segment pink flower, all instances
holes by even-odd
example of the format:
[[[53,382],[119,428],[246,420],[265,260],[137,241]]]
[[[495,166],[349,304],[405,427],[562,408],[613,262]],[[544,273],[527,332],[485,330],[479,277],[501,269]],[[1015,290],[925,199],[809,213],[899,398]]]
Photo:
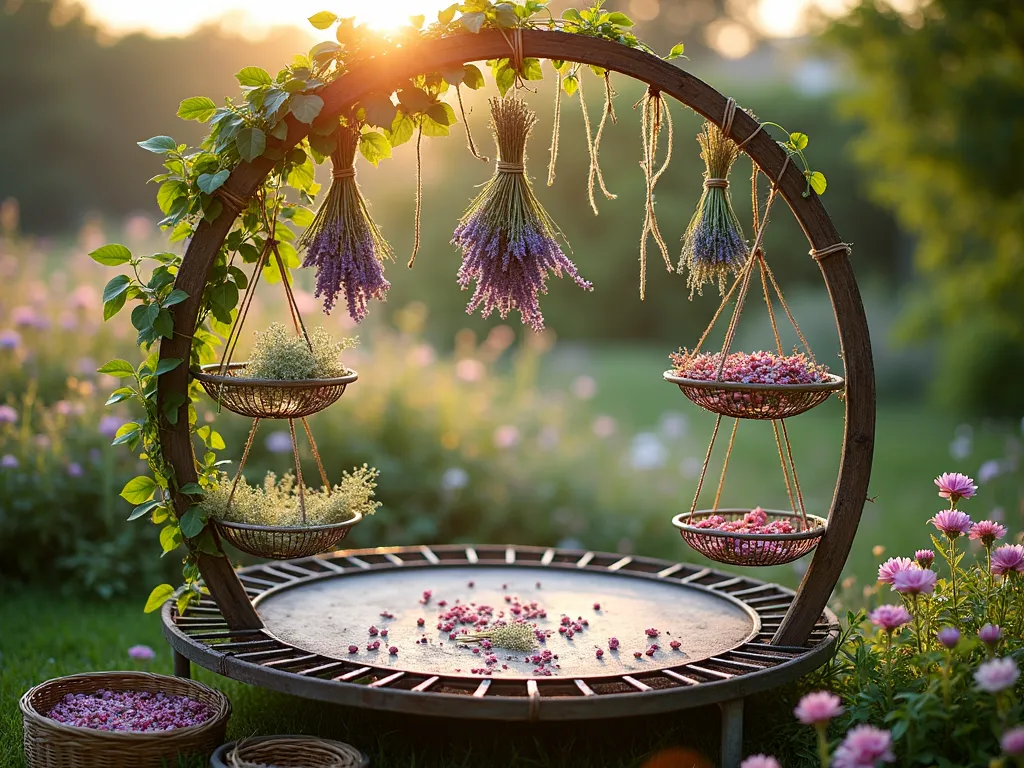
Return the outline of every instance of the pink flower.
[[[943,473],[934,480],[935,485],[939,488],[939,496],[950,500],[951,504],[955,505],[961,498],[971,498],[978,489],[973,480],[967,476],[960,473]]]
[[[978,637],[986,646],[993,647],[999,642],[1002,637],[1002,629],[998,626],[987,622],[978,633]]]
[[[891,748],[891,735],[889,731],[881,730],[869,725],[860,725],[850,730],[836,751],[834,757],[833,768],[873,768],[879,761],[892,762],[896,759]]]
[[[1011,756],[1015,756],[1024,755],[1024,726],[1018,726],[1004,733],[1000,741],[1000,745],[1004,753]]]
[[[902,594],[932,594],[937,580],[937,575],[933,570],[914,568],[897,573],[894,578],[893,589]]]
[[[937,633],[937,637],[940,643],[947,648],[950,649],[954,648],[959,642],[961,635],[960,631],[954,627],[945,627]]]
[[[349,645],[348,648],[348,653],[350,654],[354,654],[358,653],[358,646],[354,645]]]
[[[1005,575],[1011,572],[1024,573],[1024,545],[1004,545],[994,550],[991,557],[991,572],[995,575]]]
[[[141,661],[150,661],[155,658],[155,652],[151,647],[144,645],[133,645],[128,650],[128,654],[131,659]]]
[[[970,529],[968,537],[972,540],[981,540],[984,546],[989,547],[993,544],[995,540],[1003,538],[1007,534],[1007,529],[1003,526],[991,520],[986,520],[975,523]]]
[[[901,626],[910,622],[912,617],[904,606],[900,605],[891,605],[887,604],[878,607],[869,614],[869,618],[873,624],[890,633]]]
[[[910,558],[902,557],[894,557],[889,559],[879,566],[878,575],[878,581],[892,585],[896,574],[916,567],[914,562]]]
[[[941,511],[928,521],[944,534],[950,539],[955,539],[962,534],[967,533],[971,526],[971,519],[966,513],[956,510],[951,509]]]
[[[922,568],[930,568],[934,560],[935,554],[932,550],[926,549],[922,549],[915,552],[915,559],[918,565]]]
[[[794,714],[800,722],[806,725],[814,725],[825,722],[842,714],[844,710],[838,696],[827,691],[819,691],[807,694],[799,701],[798,705],[794,710]]]
[[[388,651],[390,655],[395,656],[398,654],[399,650],[397,647],[392,645],[388,649]]]
[[[756,754],[748,757],[741,763],[740,768],[781,768],[780,763],[773,757],[762,754]]]
[[[978,688],[989,693],[997,693],[1013,686],[1017,680],[1020,674],[1016,664],[1012,658],[1004,657],[990,660],[982,663],[974,673],[974,678]]]

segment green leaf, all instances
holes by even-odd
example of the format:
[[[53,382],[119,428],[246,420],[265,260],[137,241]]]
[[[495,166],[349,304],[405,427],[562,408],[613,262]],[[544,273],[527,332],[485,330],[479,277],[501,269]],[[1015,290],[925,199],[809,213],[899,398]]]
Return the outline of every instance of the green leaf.
[[[217,109],[215,102],[211,99],[207,97],[191,97],[183,100],[180,104],[177,114],[178,117],[187,120],[195,120],[199,122],[205,122],[214,116]]]
[[[518,23],[518,16],[515,11],[515,7],[512,3],[506,2],[494,4],[493,8],[495,20],[500,28],[510,28],[515,27]]]
[[[507,59],[503,61],[495,68],[494,73],[495,82],[502,97],[512,88],[515,82],[516,73],[509,65]]]
[[[387,132],[388,138],[392,147],[396,147],[410,140],[415,132],[415,123],[408,115],[401,112],[398,112],[392,125],[391,130]]]
[[[438,12],[437,17],[438,23],[443,26],[446,26],[450,24],[459,8],[459,4],[456,3]]]
[[[543,80],[543,74],[540,61],[535,58],[526,58],[523,61],[521,76],[527,80]]]
[[[826,177],[821,172],[813,172],[807,177],[811,187],[817,195],[822,195],[826,191],[827,185]]]
[[[197,184],[202,191],[211,194],[225,183],[230,174],[230,170],[224,169],[212,174],[206,173],[200,175],[197,180]]]
[[[365,159],[376,167],[381,159],[391,158],[391,146],[387,139],[383,134],[377,132],[369,131],[360,135],[358,148],[360,153]]]
[[[173,370],[180,366],[182,360],[178,358],[165,358],[160,360],[155,369],[153,375],[157,377]]]
[[[152,590],[146,602],[144,609],[144,613],[151,613],[157,610],[169,599],[173,596],[175,590],[170,584],[160,584]]]
[[[634,22],[629,17],[622,13],[618,12],[612,12],[609,16],[607,21],[619,27],[630,27],[634,26]]]
[[[226,446],[221,435],[217,432],[209,425],[205,425],[196,430],[196,435],[201,439],[207,447],[216,450],[224,450]]]
[[[684,53],[684,43],[678,43],[672,47],[669,53],[665,58],[669,60],[677,58],[682,57]]]
[[[135,374],[135,369],[131,364],[124,360],[120,359],[115,359],[106,363],[97,370],[97,372],[113,376],[119,378],[134,378]]]
[[[246,127],[238,132],[235,138],[235,144],[241,158],[248,162],[252,161],[263,153],[266,147],[266,137],[262,130],[258,128]]]
[[[422,28],[425,21],[425,16],[421,14],[422,15],[418,15],[410,16],[409,19],[410,24],[413,28],[418,29]]]
[[[464,84],[472,90],[476,90],[484,86],[485,82],[481,71],[477,66],[470,64],[465,66],[465,73]]]
[[[157,485],[153,478],[146,476],[137,476],[131,480],[125,485],[119,495],[130,503],[138,505],[150,500],[157,489]]]
[[[131,315],[131,320],[134,327],[139,331],[145,331],[151,329],[159,314],[161,308],[155,303],[149,303],[136,306]]]
[[[797,150],[802,150],[807,147],[809,140],[808,136],[806,134],[798,132],[790,133],[789,142],[792,147]]]
[[[315,218],[315,214],[310,209],[300,206],[296,206],[292,208],[286,208],[282,213],[283,218],[290,220],[294,225],[302,229],[306,228],[312,224]],[[244,283],[239,287],[244,288]],[[390,157],[390,144],[389,146],[389,155]]]
[[[167,214],[171,213],[173,207],[178,200],[188,195],[188,186],[184,181],[175,179],[164,182],[158,189],[156,198],[158,206],[162,213]]]
[[[486,20],[486,14],[483,12],[472,12],[470,13],[464,13],[459,20],[461,25],[471,33],[478,33]]]
[[[322,155],[327,156],[331,155],[334,150],[337,147],[338,135],[335,131],[327,135],[323,135],[315,133],[311,133],[308,138],[311,148]]]
[[[187,495],[203,495],[204,492],[201,486],[195,482],[191,482],[185,484],[179,489],[180,493]]]
[[[178,548],[183,542],[180,528],[176,525],[168,525],[161,529],[159,536],[159,540],[164,554],[171,552]]]
[[[331,62],[341,49],[340,45],[333,41],[325,41],[314,46],[310,51],[310,56],[320,67],[325,66]]]
[[[164,501],[158,500],[151,500],[140,505],[135,508],[127,519],[129,521],[135,520],[149,513],[154,509],[162,505]]]
[[[367,123],[373,126],[388,128],[392,126],[397,114],[397,107],[391,100],[390,96],[385,94],[370,94],[360,103],[364,110]]]
[[[292,115],[301,122],[309,124],[318,116],[324,104],[323,99],[316,95],[293,94],[289,100],[289,108]]]
[[[180,289],[174,289],[161,303],[162,306],[166,308],[180,304],[188,298],[188,294],[184,291]]]
[[[117,431],[111,445],[119,445],[128,443],[132,443],[138,439],[140,435],[141,426],[135,421],[123,424]]]
[[[235,76],[241,86],[246,87],[257,87],[265,85],[272,85],[273,81],[270,75],[262,68],[255,66],[248,66],[239,71]]]
[[[105,322],[117,314],[123,307],[127,298],[127,293],[123,293],[103,304],[103,318]]]
[[[96,262],[106,266],[118,266],[129,262],[132,257],[130,250],[124,246],[119,244],[107,244],[92,252],[88,255]]]
[[[446,103],[442,102],[433,105],[427,111],[427,116],[433,121],[444,126],[454,125],[457,121],[454,110],[451,106]]]
[[[582,23],[582,19],[580,15],[579,11],[574,8],[570,8],[563,11],[562,15],[562,19],[578,23]]]
[[[321,11],[307,18],[309,22],[315,29],[324,30],[330,27],[337,22],[338,18],[336,14],[326,11]]]
[[[125,293],[130,285],[131,281],[129,277],[125,275],[117,275],[108,282],[104,288],[102,298],[105,303]]]
[[[571,97],[578,90],[579,82],[575,75],[568,75],[563,78],[562,84],[564,92]]]
[[[177,146],[175,140],[171,137],[163,135],[159,135],[143,141],[137,142],[137,145],[144,149],[157,154],[165,154],[175,150]]]
[[[186,511],[179,520],[180,533],[186,538],[192,538],[198,535],[203,529],[206,523],[206,519],[201,509],[197,506],[193,506]]]
[[[419,113],[427,111],[434,102],[433,98],[426,92],[418,88],[407,88],[397,91],[399,101],[408,113]]]
[[[168,422],[173,425],[178,423],[178,413],[181,406],[189,399],[186,395],[179,393],[171,393],[166,396],[163,405],[163,413]]]
[[[106,407],[125,400],[133,396],[136,392],[130,387],[121,387],[113,391],[105,403]]]
[[[274,115],[287,100],[290,94],[290,91],[275,88],[271,88],[264,96],[263,105],[264,112],[268,115]]]
[[[282,141],[287,138],[288,130],[288,123],[284,120],[278,121],[270,131],[270,135],[274,138]]]

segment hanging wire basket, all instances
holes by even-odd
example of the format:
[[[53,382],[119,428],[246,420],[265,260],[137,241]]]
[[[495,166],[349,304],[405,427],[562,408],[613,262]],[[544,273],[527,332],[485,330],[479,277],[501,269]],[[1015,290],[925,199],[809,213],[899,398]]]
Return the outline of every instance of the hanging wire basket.
[[[750,510],[731,509],[699,510],[692,513],[682,513],[674,517],[672,522],[688,545],[706,557],[720,563],[742,566],[766,566],[790,563],[806,555],[814,549],[827,528],[827,520],[813,515],[806,515],[806,524],[801,513],[772,510],[764,510],[770,520],[790,519],[800,529],[792,533],[752,533],[727,531],[719,529],[697,527],[696,523],[716,515],[722,516],[728,521],[742,519]]]
[[[219,535],[237,549],[260,558],[280,560],[310,556],[334,549],[347,535],[351,529],[363,519],[357,511],[352,518],[343,522],[329,525],[284,527],[257,525],[216,520],[215,524]]]
[[[842,390],[845,385],[844,379],[838,375],[826,374],[828,381],[803,384],[760,384],[712,380],[693,379],[679,376],[673,371],[667,371],[662,375],[666,381],[676,384],[687,398],[704,409],[725,417],[762,420],[773,420],[789,418],[803,413],[824,402],[835,392]]]
[[[201,383],[208,395],[216,402],[234,413],[258,419],[299,419],[316,413],[335,403],[345,391],[346,387],[358,379],[357,371],[351,370],[344,377],[297,380],[274,380],[245,378],[246,362],[228,364],[225,371],[218,363],[209,364],[191,370],[192,376]]]

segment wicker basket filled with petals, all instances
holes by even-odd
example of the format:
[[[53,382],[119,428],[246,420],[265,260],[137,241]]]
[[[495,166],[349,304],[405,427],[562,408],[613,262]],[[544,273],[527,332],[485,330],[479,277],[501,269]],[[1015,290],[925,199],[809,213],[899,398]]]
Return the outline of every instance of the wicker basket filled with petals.
[[[736,352],[727,356],[723,365],[721,353],[692,355],[677,353],[671,355],[675,368],[663,374],[665,380],[678,385],[686,397],[705,410],[727,417],[764,420],[783,419],[798,415],[824,402],[833,393],[844,389],[844,379],[831,373],[802,354],[783,356],[768,352]]]
[[[827,521],[820,517],[797,513],[756,508],[752,510],[733,509],[701,510],[677,515],[672,521],[688,545],[708,558],[720,563],[747,566],[765,566],[786,564],[795,561],[813,550],[826,530]]]
[[[23,695],[19,703],[23,718],[25,762],[31,768],[161,768],[166,765],[178,765],[178,756],[197,755],[207,758],[224,739],[231,706],[224,694],[195,681],[143,672],[125,672],[86,673],[51,679],[34,687]],[[141,702],[167,701],[169,697],[188,697],[178,701],[186,710],[176,721],[197,723],[160,729],[161,723],[149,724],[155,730],[104,730],[59,722],[50,715],[59,705],[72,706],[77,696],[115,698],[124,691],[136,694]],[[94,718],[114,718],[104,713],[97,713]]]

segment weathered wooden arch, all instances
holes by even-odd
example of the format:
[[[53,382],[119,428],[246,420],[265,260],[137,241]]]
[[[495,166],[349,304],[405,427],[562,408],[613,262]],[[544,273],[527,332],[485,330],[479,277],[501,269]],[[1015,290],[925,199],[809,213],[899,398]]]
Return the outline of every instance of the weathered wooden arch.
[[[781,645],[800,645],[806,640],[838,581],[852,545],[867,495],[873,450],[875,419],[875,389],[869,330],[849,256],[841,250],[818,260],[835,314],[847,382],[846,415],[840,470],[829,515],[829,526],[813,556],[795,598],[772,642]],[[526,30],[522,32],[522,55],[528,57],[573,61],[597,66],[632,77],[674,98],[710,120],[721,123],[728,103],[726,97],[699,79],[656,56],[612,42],[554,31]],[[415,75],[475,61],[509,56],[509,39],[498,30],[427,41],[387,55],[366,66],[357,67],[319,91],[325,102],[321,115],[336,116],[371,92],[388,92]],[[174,309],[174,338],[161,341],[160,358],[189,359],[191,337],[210,268],[238,213],[227,207],[214,222],[202,222],[189,244],[174,285],[190,297]],[[763,130],[746,143],[745,150],[771,181],[778,181],[780,190],[814,250],[821,252],[841,242],[832,222],[816,194],[804,198],[805,180],[793,163],[784,166],[786,152]],[[199,554],[199,564],[205,582],[229,624],[236,630],[263,626],[227,558]],[[182,409],[176,425],[168,426],[161,437],[164,455],[175,471],[179,487],[196,480],[187,415]],[[274,162],[263,157],[237,167],[224,185],[229,195],[246,200],[259,188]],[[188,372],[185,365],[159,377],[158,396],[161,406],[169,394],[187,392]],[[758,122],[738,109],[729,134],[741,142],[756,132]],[[288,117],[287,147],[295,146],[308,132],[308,126]],[[182,497],[173,500],[180,515],[188,507],[188,500]]]

